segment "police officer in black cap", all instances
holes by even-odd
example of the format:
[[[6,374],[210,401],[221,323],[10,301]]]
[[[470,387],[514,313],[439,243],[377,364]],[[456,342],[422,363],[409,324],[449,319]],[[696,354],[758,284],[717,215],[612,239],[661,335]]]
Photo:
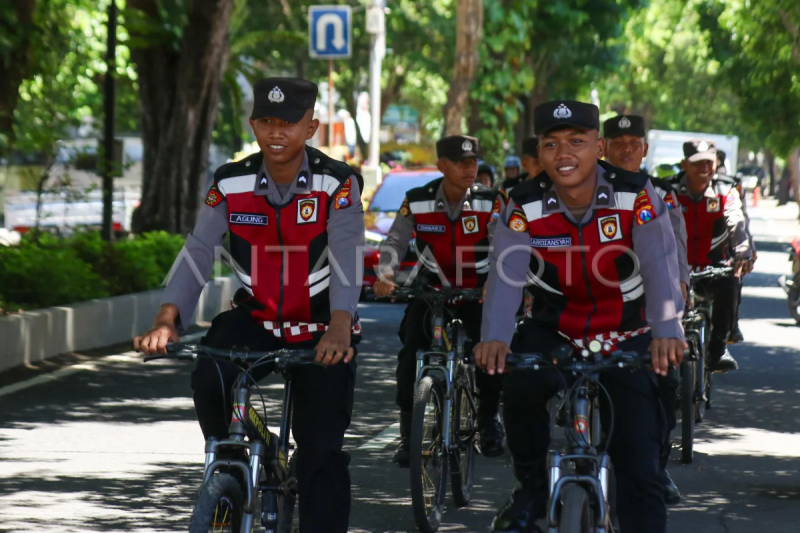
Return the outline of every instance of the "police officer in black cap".
[[[494,375],[504,374],[507,352],[551,354],[566,348],[576,356],[605,356],[616,350],[652,353],[653,370],[610,370],[599,377],[610,400],[601,402],[603,421],[609,420],[608,403],[613,404],[614,432],[603,446],[611,456],[616,476],[618,518],[621,532],[665,533],[667,519],[659,462],[666,427],[655,374],[665,375],[670,365],[680,363],[686,346],[681,321],[683,301],[679,286],[676,246],[665,204],[645,176],[613,166],[601,160],[603,150],[597,106],[572,100],[543,103],[534,110],[534,123],[539,141],[539,159],[545,171],[515,188],[499,218],[490,254],[490,271],[485,293],[481,340],[473,349],[477,366]],[[517,483],[509,501],[497,514],[491,526],[496,533],[540,532],[534,522],[545,515],[549,489],[547,467],[550,428],[547,402],[574,377],[554,369],[535,372],[512,372],[505,375],[503,393],[504,420]],[[532,314],[515,328],[514,314],[527,279],[534,294]],[[611,287],[609,279],[619,280]]]
[[[606,160],[613,165],[635,173],[639,173],[649,148],[646,139],[646,131],[644,118],[638,115],[626,114],[607,119],[603,125],[605,144],[604,150]],[[680,272],[681,290],[685,300],[688,292],[689,278],[689,271],[686,252],[687,238],[685,221],[677,199],[677,194],[669,180],[648,176],[659,196],[663,199],[668,208],[670,221],[675,235]],[[659,382],[662,402],[664,406],[670,432],[676,427],[676,390],[678,386],[677,369],[673,369],[668,376],[659,376]],[[665,499],[668,504],[677,504],[681,497],[679,490],[666,469],[670,453],[669,433],[667,433],[661,462],[663,469],[662,473],[665,490]]]
[[[135,348],[146,353],[164,353],[167,342],[175,342],[189,323],[204,285],[211,275],[214,257],[226,234],[230,235],[231,266],[243,287],[234,297],[236,307],[217,316],[201,342],[213,348],[271,351],[283,348],[316,350],[320,366],[307,365],[292,371],[294,410],[291,429],[298,446],[296,457],[301,531],[347,532],[350,508],[349,456],[343,449],[344,434],[351,420],[355,374],[355,345],[361,337],[357,311],[361,280],[356,278],[361,257],[355,251],[364,245],[364,215],[360,199],[361,179],[350,167],[307,145],[320,124],[312,115],[318,87],[307,80],[292,78],[269,78],[254,84],[254,108],[250,122],[261,151],[240,161],[218,167],[197,222],[172,270],[153,329],[134,340]],[[226,439],[233,407],[228,392],[241,370],[234,365],[218,365],[210,359],[199,358],[191,381],[197,415],[205,438]],[[250,369],[257,381],[273,370],[269,366]],[[340,275],[330,275],[329,257],[335,257]],[[284,250],[291,251],[292,269],[284,268]]]
[[[475,137],[457,135],[445,137],[437,142],[437,166],[444,176],[409,191],[381,248],[380,261],[381,277],[374,287],[376,297],[389,297],[395,288],[394,269],[408,248],[411,237],[416,231],[415,246],[424,274],[436,284],[461,288],[477,288],[483,285],[489,268],[488,247],[494,225],[490,225],[504,205],[503,197],[497,190],[475,183],[478,170],[479,142]],[[427,302],[415,298],[408,305],[399,333],[403,346],[398,355],[396,400],[400,410],[401,441],[393,460],[404,468],[409,462],[410,430],[416,373],[416,352],[431,346],[430,315]],[[485,374],[476,378],[479,391],[478,420],[482,453],[488,456],[497,456],[504,452],[503,432],[498,413],[501,384],[500,379]],[[478,302],[471,302],[447,308],[462,320],[467,338],[475,342],[479,340],[482,305]]]

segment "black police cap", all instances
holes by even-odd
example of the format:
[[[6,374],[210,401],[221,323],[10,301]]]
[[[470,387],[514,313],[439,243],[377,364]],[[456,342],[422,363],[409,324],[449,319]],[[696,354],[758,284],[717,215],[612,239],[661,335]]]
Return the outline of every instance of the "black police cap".
[[[534,110],[534,132],[538,136],[553,130],[568,127],[573,127],[585,130],[599,130],[599,109],[596,105],[570,100],[559,100],[544,103],[537,106]]]
[[[538,138],[535,136],[524,139],[522,142],[522,152],[523,156],[530,156],[535,158],[539,158],[538,147]]]
[[[605,121],[603,125],[603,133],[605,138],[612,138],[624,135],[630,135],[643,138],[646,136],[645,122],[643,117],[636,115],[619,115]]]
[[[317,85],[307,80],[299,78],[287,78],[275,77],[257,81],[254,86],[254,104],[251,119],[255,120],[266,117],[274,117],[290,122],[296,122],[302,119],[306,112],[314,109],[318,91]]]
[[[475,158],[479,157],[479,143],[477,138],[469,136],[459,135],[455,135],[441,138],[436,144],[437,158],[446,158],[456,162],[469,158]]]
[[[713,161],[717,160],[717,151],[714,141],[699,138],[697,139],[692,139],[684,143],[683,146],[684,157],[690,162],[695,162],[704,160]]]

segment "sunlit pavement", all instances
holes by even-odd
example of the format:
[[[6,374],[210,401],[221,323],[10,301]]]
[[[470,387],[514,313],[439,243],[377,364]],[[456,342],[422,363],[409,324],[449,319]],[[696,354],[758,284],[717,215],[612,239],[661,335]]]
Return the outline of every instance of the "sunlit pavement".
[[[201,471],[203,445],[190,397],[188,364],[168,362],[142,364],[132,353],[123,353],[51,382],[0,397],[0,531],[112,531],[159,532],[186,530]],[[741,326],[747,342],[730,348],[740,365],[739,372],[715,377],[715,405],[698,431],[694,464],[683,466],[675,458],[669,468],[684,497],[681,504],[671,508],[669,532],[728,533],[760,531],[796,533],[800,528],[800,330],[788,316],[785,296],[776,279],[791,268],[781,244],[798,231],[795,206],[776,209],[766,200],[752,212],[754,235],[761,242],[756,272],[746,279]],[[414,532],[407,472],[389,464],[395,435],[394,364],[399,342],[396,333],[403,311],[399,305],[368,304],[363,307],[365,338],[360,347],[356,409],[348,438],[353,486],[352,532]],[[513,483],[508,455],[495,460],[479,459],[474,499],[470,507],[456,511],[449,500],[441,531],[487,531],[495,508],[503,503]],[[268,382],[271,423],[276,424],[280,382],[274,375]]]

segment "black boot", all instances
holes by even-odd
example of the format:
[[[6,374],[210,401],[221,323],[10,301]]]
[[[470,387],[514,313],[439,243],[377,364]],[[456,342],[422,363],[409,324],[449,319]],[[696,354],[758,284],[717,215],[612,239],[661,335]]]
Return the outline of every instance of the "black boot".
[[[681,493],[669,474],[668,471],[664,470],[665,496],[665,500],[668,505],[673,505],[679,503],[681,498]]]
[[[478,408],[478,426],[481,451],[485,457],[496,457],[504,454],[504,430],[498,413],[499,405],[499,397],[485,400],[480,400]]]
[[[408,412],[400,412],[400,442],[393,457],[393,462],[397,463],[402,468],[408,468],[410,459],[410,436],[412,413]]]
[[[539,461],[527,464],[515,463],[514,470],[517,483],[510,499],[496,515],[492,523],[492,533],[540,533],[541,529],[534,524],[537,519],[544,517],[547,498],[547,474],[544,461]]]

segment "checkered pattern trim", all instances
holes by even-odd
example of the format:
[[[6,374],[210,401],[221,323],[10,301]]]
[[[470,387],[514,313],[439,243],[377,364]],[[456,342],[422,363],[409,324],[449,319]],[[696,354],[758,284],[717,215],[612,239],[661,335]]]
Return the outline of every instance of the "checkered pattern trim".
[[[264,321],[264,327],[268,330],[276,337],[285,337],[288,341],[295,337],[308,337],[309,333],[322,332],[327,330],[329,326],[327,324],[317,323],[291,322],[284,322]],[[351,335],[361,335],[362,331],[361,327],[360,320],[356,320],[351,329]]]
[[[622,342],[646,333],[650,331],[650,327],[648,326],[636,330],[624,332],[611,332],[597,335],[589,338],[584,343],[584,339],[573,339],[565,334],[560,332],[561,336],[565,338],[569,343],[582,352],[588,352],[589,345],[595,340],[601,343],[601,353],[610,353],[617,350],[617,345]]]

